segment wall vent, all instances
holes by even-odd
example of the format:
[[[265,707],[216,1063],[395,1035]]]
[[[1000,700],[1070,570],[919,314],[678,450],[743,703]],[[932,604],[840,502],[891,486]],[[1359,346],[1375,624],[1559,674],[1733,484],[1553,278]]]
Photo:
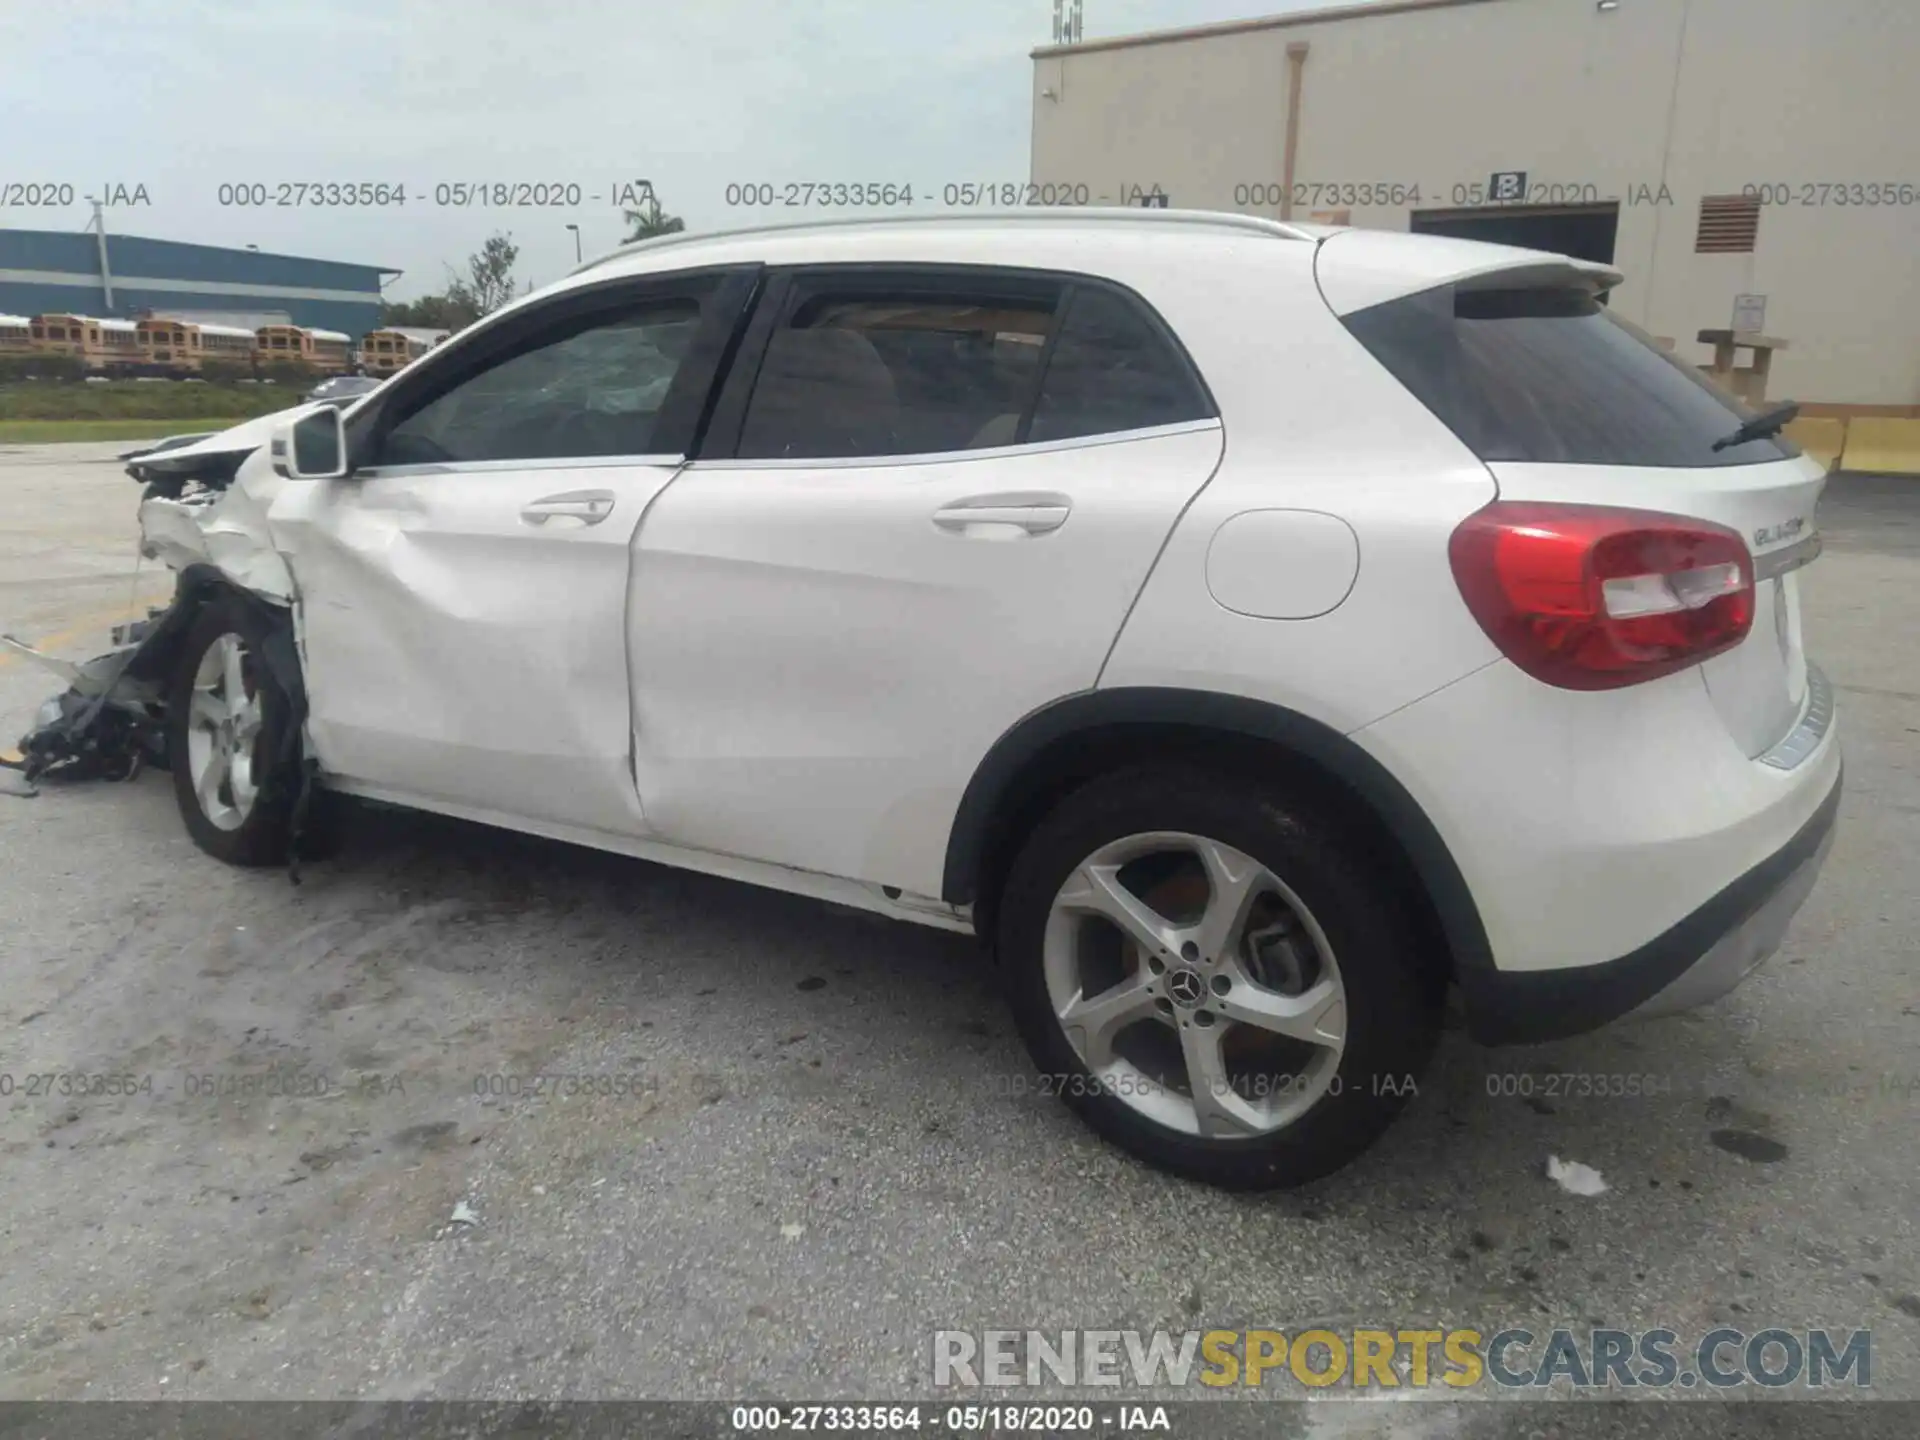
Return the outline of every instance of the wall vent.
[[[1697,253],[1751,253],[1755,251],[1761,205],[1757,196],[1706,196],[1701,201],[1695,249]]]

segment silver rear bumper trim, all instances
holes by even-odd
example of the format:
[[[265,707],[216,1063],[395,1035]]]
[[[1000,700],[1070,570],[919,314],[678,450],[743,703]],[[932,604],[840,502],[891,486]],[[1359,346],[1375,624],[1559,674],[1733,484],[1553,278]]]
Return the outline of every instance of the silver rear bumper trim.
[[[1785,771],[1791,771],[1807,760],[1818,748],[1832,726],[1835,710],[1832,685],[1822,671],[1810,662],[1806,665],[1808,697],[1805,708],[1799,721],[1791,732],[1758,758],[1760,763]]]
[[[1830,829],[1813,855],[1796,868],[1771,897],[1742,924],[1721,938],[1696,962],[1624,1018],[1641,1019],[1673,1014],[1702,1006],[1732,991],[1780,947],[1790,923],[1811,892],[1833,843],[1835,830]]]

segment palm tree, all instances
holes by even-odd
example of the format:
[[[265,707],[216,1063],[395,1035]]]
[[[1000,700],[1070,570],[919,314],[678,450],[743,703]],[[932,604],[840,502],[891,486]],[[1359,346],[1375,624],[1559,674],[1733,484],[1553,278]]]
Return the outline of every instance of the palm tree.
[[[685,231],[684,219],[664,213],[657,197],[650,195],[642,208],[622,211],[630,230],[626,238],[627,243]]]

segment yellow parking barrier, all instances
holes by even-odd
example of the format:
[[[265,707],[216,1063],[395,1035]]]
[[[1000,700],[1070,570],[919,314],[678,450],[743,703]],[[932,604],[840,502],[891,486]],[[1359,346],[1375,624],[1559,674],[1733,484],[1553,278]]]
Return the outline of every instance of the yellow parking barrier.
[[[1850,471],[1920,476],[1920,419],[1856,416],[1848,420],[1841,468]]]
[[[1785,428],[1785,435],[1796,444],[1808,455],[1818,460],[1828,470],[1833,470],[1846,446],[1847,421],[1839,418],[1802,418],[1794,421]]]

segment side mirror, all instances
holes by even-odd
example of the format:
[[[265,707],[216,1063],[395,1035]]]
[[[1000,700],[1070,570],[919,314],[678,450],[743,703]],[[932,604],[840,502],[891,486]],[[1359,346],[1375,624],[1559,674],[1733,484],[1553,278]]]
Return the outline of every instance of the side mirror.
[[[324,407],[276,428],[270,441],[271,463],[276,474],[289,479],[316,480],[343,478],[348,474],[346,433],[342,412],[333,406]]]

